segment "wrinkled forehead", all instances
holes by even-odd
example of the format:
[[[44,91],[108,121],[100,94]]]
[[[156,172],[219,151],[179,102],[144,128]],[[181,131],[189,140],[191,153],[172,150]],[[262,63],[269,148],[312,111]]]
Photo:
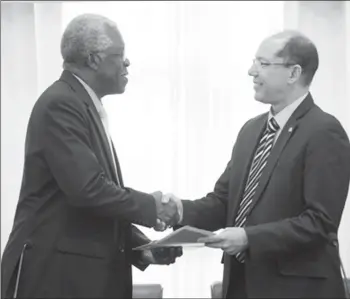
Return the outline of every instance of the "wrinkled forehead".
[[[112,41],[112,45],[110,48],[113,52],[118,51],[116,52],[121,52],[124,50],[125,44],[122,36],[117,27],[113,27],[107,24],[106,23],[105,28],[106,32]]]
[[[288,39],[284,38],[277,38],[271,37],[262,41],[256,53],[256,58],[261,59],[270,60],[268,61],[275,60],[282,60],[282,58],[281,57],[277,57],[276,55],[285,45]]]

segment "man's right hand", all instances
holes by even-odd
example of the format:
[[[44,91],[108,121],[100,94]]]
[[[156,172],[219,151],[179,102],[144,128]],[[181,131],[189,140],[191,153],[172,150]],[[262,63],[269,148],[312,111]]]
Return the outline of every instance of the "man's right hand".
[[[176,197],[172,194],[166,194],[164,195],[159,191],[152,193],[152,194],[155,199],[156,206],[157,212],[157,225],[153,228],[157,231],[164,231],[167,227],[171,227],[179,223],[182,217],[182,205],[181,200]]]

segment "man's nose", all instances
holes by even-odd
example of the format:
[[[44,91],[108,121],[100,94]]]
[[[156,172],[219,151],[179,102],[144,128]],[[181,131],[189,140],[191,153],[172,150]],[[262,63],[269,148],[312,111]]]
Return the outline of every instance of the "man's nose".
[[[251,76],[257,76],[258,72],[257,74],[257,69],[255,64],[253,62],[251,66],[248,70],[248,75]]]
[[[130,65],[130,62],[128,58],[126,58],[124,62],[124,66],[127,67],[131,66]]]

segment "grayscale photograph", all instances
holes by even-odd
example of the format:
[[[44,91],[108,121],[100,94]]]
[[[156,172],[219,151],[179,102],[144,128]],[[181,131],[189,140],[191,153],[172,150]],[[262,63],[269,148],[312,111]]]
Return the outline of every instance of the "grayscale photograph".
[[[350,1],[1,1],[1,298],[350,298]]]

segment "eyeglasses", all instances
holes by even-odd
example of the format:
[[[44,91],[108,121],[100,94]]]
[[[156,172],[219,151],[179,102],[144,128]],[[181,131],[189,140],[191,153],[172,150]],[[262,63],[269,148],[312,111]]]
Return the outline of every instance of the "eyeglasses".
[[[294,65],[294,63],[292,63],[272,62],[262,61],[258,59],[253,59],[253,64],[258,67],[261,68],[259,67],[264,68],[266,68],[272,65],[286,66],[286,67]]]

